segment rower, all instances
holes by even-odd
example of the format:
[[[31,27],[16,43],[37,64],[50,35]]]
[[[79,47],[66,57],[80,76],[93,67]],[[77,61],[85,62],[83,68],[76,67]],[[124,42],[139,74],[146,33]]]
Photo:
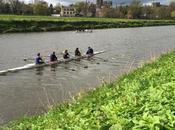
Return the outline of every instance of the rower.
[[[93,49],[89,46],[87,51],[86,54],[88,55],[92,55],[93,53]]]
[[[81,51],[80,53],[79,48],[76,48],[75,52],[75,56],[81,56]]]
[[[64,60],[65,59],[69,59],[70,57],[69,52],[68,54],[68,50],[65,50],[64,54],[63,55]]]
[[[40,53],[38,53],[36,59],[35,60],[35,64],[43,64],[44,62],[40,55]]]
[[[57,58],[54,51],[50,56],[50,62],[58,61],[57,60]]]

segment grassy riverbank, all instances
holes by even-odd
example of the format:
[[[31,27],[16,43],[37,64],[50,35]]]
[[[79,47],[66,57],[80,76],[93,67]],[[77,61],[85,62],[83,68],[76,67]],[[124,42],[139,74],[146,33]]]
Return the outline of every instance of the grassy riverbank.
[[[60,17],[60,18],[48,16],[26,16],[8,15],[0,15],[0,33],[19,32],[34,32],[53,31],[64,31],[68,30],[87,29],[94,29],[113,28],[118,28],[135,27],[154,26],[173,25],[175,25],[175,20],[131,20],[125,19],[105,18],[87,18],[69,17],[65,18]]]
[[[141,67],[128,74],[124,75],[117,80],[112,83],[108,84],[104,84],[100,87],[95,90],[83,94],[79,94],[71,103],[63,104],[53,108],[49,111],[46,114],[34,117],[22,119],[22,120],[9,124],[7,129],[18,130],[41,129],[74,130],[115,130],[119,129],[128,130],[132,129],[137,130],[146,130],[155,129],[170,130],[175,128],[175,64],[175,51],[164,55],[150,63],[145,64]]]

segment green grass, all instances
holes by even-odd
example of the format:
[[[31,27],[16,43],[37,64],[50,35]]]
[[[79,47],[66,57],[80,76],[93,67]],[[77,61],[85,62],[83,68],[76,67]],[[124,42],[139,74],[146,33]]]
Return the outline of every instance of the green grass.
[[[10,123],[7,127],[2,129],[19,130],[40,130],[44,129],[71,130],[132,130],[175,130],[175,63],[175,51],[163,55],[151,63],[147,63],[128,74],[124,75],[117,80],[109,84],[108,83],[104,84],[92,91],[86,93],[82,93],[74,99],[71,103],[67,103],[54,107],[46,113],[42,115],[23,119]]]
[[[13,15],[0,15],[0,33],[19,32],[37,32],[48,31],[64,31],[68,30],[85,29],[94,29],[113,28],[119,28],[134,27],[153,26],[173,25],[175,25],[175,20],[140,20],[136,19],[132,20],[126,19],[106,18],[92,18],[72,17],[61,17],[41,16],[31,16]]]
[[[60,17],[44,16],[33,16],[17,15],[0,15],[0,20],[27,20],[32,21],[30,20],[39,21],[96,21],[111,22],[126,21],[139,21],[137,20],[121,19],[111,18],[93,18],[77,17]],[[155,21],[160,21],[158,20],[152,20]]]

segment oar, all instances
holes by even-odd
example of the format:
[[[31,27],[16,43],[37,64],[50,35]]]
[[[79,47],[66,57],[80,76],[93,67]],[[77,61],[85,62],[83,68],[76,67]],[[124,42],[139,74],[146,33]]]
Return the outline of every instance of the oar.
[[[34,58],[24,58],[23,61],[34,61],[36,59]]]
[[[93,58],[95,59],[96,58],[103,61],[104,62],[108,62],[110,60],[106,59],[100,57],[94,56]]]

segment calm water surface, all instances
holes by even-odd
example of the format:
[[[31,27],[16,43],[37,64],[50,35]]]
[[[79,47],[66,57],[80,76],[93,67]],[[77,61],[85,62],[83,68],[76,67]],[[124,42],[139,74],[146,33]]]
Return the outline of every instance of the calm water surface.
[[[0,76],[0,125],[11,120],[17,119],[25,115],[29,115],[38,114],[47,110],[48,106],[56,104],[68,99],[79,92],[94,88],[104,80],[108,81],[135,67],[154,56],[157,56],[164,52],[175,48],[175,26],[165,26],[163,27],[148,27],[140,28],[118,29],[96,30],[92,33],[87,33],[61,32],[35,33],[11,34],[0,35],[0,70],[21,66],[32,62],[34,61],[23,61],[24,58],[34,58],[37,52],[40,52],[47,60],[47,56],[53,51],[57,51],[58,57],[61,57],[60,52],[67,49],[72,53],[76,47],[79,47],[82,52],[85,52],[88,46],[92,46],[95,51],[106,50],[106,53],[97,56],[90,60],[75,61],[67,64],[62,64],[52,67],[46,67],[44,68],[27,70]],[[84,67],[88,65],[88,68]]]

